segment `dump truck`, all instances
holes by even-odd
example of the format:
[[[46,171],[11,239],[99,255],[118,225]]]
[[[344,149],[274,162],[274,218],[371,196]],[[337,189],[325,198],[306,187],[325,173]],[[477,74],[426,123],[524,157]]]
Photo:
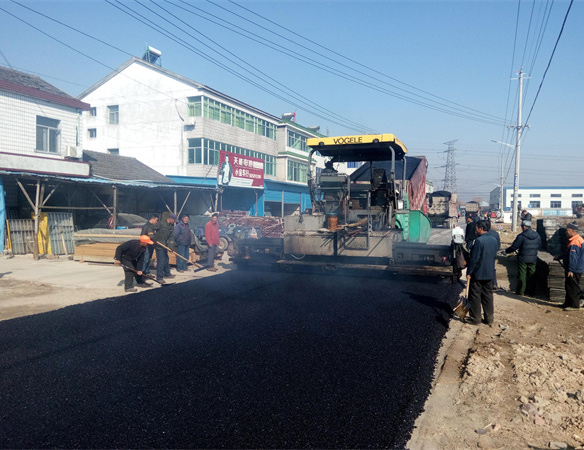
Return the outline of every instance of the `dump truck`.
[[[312,203],[312,209],[284,217],[283,237],[251,239],[234,235],[234,261],[238,266],[247,267],[257,264],[272,264],[292,270],[334,271],[343,269],[412,274],[449,276],[456,281],[461,275],[455,263],[459,245],[427,245],[432,230],[430,218],[423,212],[426,207],[425,180],[427,165],[425,158],[406,157],[407,149],[393,134],[368,135],[312,138],[306,141],[311,150],[309,156],[308,187]],[[362,166],[350,175],[328,168],[314,175],[311,160],[316,152],[333,163],[346,162],[361,162]]]
[[[475,201],[470,201],[465,204],[465,213],[468,217],[468,215],[472,215],[474,217],[480,217],[481,215],[481,207],[479,202]]]
[[[448,191],[438,191],[426,194],[428,207],[427,208],[427,213],[431,221],[433,227],[437,227],[442,226],[448,228],[453,228],[457,225],[459,217],[458,204],[458,198],[456,193],[452,193]]]

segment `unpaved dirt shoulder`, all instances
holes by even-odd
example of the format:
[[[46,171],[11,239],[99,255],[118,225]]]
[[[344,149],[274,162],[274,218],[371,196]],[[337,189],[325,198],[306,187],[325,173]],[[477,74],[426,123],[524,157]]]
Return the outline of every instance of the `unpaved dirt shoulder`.
[[[508,294],[495,296],[495,323],[494,327],[454,324],[450,332],[456,334],[432,393],[425,406],[425,412],[418,420],[408,448],[416,449],[488,448],[578,448],[584,445],[584,312],[565,312],[548,302]]]

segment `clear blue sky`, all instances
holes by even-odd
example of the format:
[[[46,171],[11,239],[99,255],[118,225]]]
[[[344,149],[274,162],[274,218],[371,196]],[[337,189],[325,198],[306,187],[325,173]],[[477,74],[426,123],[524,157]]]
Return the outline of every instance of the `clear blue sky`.
[[[320,125],[322,134],[341,135],[375,131],[394,134],[406,144],[410,155],[425,155],[429,162],[429,177],[439,189],[444,183],[447,143],[454,140],[458,192],[463,200],[488,199],[489,192],[499,184],[503,151],[505,186],[512,186],[515,168],[513,149],[490,142],[494,140],[515,144],[515,132],[504,124],[517,125],[518,80],[511,80],[523,66],[524,75],[523,123],[532,109],[521,147],[519,186],[584,186],[584,86],[580,80],[584,73],[584,1],[574,1],[545,79],[544,75],[570,4],[570,0],[428,1],[341,1],[163,0],[137,2],[128,0],[42,1],[18,1],[22,5],[90,35],[85,36],[7,0],[0,0],[0,64],[38,75],[75,97],[133,56],[141,57],[147,44],[162,51],[162,66],[275,115],[295,111],[299,125]],[[140,13],[156,30],[122,12]]]

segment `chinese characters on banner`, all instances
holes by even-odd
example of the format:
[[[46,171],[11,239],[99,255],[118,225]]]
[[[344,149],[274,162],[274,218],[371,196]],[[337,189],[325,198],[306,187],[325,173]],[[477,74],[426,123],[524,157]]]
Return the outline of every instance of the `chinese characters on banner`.
[[[261,159],[237,154],[224,151],[220,151],[218,177],[218,185],[223,186],[248,187],[256,187],[263,188],[264,178],[264,161]]]

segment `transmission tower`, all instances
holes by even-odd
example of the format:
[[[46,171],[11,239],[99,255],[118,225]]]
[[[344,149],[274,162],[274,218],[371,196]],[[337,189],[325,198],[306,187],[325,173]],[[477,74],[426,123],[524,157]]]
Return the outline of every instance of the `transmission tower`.
[[[455,151],[454,144],[458,140],[452,140],[454,141],[445,142],[444,145],[448,145],[446,169],[445,173],[444,186],[443,190],[451,192],[457,192],[457,188],[455,162]]]

